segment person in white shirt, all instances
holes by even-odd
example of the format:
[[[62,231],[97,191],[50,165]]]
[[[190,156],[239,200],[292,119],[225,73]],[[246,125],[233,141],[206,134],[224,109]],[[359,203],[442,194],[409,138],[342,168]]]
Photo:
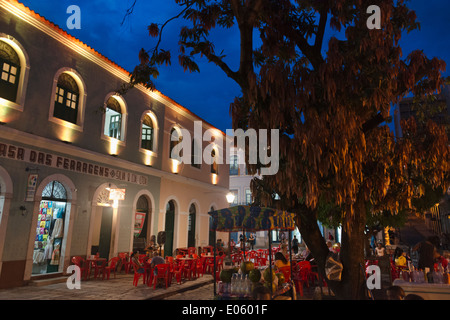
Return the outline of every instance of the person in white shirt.
[[[385,248],[383,246],[381,242],[379,242],[377,248],[375,250],[376,256],[381,257],[385,255]]]

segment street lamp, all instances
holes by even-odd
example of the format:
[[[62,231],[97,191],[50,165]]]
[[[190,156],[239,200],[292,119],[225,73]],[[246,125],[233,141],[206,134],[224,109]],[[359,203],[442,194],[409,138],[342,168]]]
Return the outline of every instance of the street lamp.
[[[227,201],[230,205],[231,204],[233,203],[235,199],[235,195],[232,193],[230,192],[226,195]]]

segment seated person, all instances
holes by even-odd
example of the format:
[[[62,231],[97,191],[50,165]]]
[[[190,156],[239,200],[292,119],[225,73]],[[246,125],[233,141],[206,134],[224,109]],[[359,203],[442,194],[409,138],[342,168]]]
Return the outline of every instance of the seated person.
[[[154,269],[154,272],[155,276],[157,274],[157,270],[156,265],[162,264],[166,264],[165,259],[160,256],[154,256],[151,261],[150,263],[150,267]]]
[[[139,260],[139,251],[134,251],[131,255],[131,259],[132,263],[136,265],[138,270],[136,271],[139,273],[144,273],[145,271],[145,269],[143,265]]]
[[[286,267],[290,266],[290,263],[286,258],[281,252],[277,252],[275,255],[275,267],[278,269],[283,268],[281,267]]]
[[[395,263],[397,267],[407,267],[407,262],[408,260],[407,255],[405,251],[402,251],[400,256],[399,256],[395,259]]]

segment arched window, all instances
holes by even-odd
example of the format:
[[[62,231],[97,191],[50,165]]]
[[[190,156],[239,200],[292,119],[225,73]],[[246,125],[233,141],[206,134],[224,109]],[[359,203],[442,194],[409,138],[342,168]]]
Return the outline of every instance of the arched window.
[[[5,99],[14,102],[16,101],[20,80],[21,67],[20,63],[20,59],[16,51],[7,43],[3,41],[0,41],[0,66],[1,70],[0,85],[0,96]]]
[[[67,200],[67,193],[65,188],[60,182],[56,181],[52,181],[45,187],[42,193],[42,198],[45,199],[65,201]]]
[[[104,134],[105,135],[118,140],[123,140],[122,123],[122,109],[120,104],[118,100],[113,97],[109,97],[106,104]]]
[[[63,120],[67,121],[74,124],[77,124],[78,112],[79,107],[80,91],[78,86],[74,78],[67,73],[62,73],[58,78],[55,95],[55,102],[53,114],[54,117]]]
[[[149,151],[154,151],[154,127],[153,122],[150,116],[149,115],[145,115],[143,120],[142,123],[141,146],[142,149],[151,150]]]

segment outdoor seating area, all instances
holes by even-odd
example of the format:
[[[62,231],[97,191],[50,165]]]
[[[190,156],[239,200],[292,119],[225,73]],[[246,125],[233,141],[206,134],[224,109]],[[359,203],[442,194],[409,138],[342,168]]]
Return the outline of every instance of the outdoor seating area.
[[[113,277],[115,278],[117,273],[128,274],[133,275],[132,282],[132,286],[145,285],[154,289],[161,288],[167,288],[172,285],[180,284],[186,281],[193,281],[207,274],[213,275],[215,271],[217,275],[222,269],[224,256],[217,256],[215,265],[212,253],[212,245],[202,249],[199,255],[196,248],[181,248],[174,251],[178,254],[174,256],[166,256],[163,263],[152,265],[152,256],[145,254],[139,254],[137,257],[140,265],[136,264],[131,257],[132,253],[124,252],[120,252],[117,257],[114,257],[109,260],[95,256],[90,256],[87,258],[76,256],[72,257],[71,262],[79,267],[81,272],[81,280],[86,281],[99,279],[104,280],[108,280]]]
[[[200,255],[196,248],[182,248],[175,250],[176,255],[164,257],[164,263],[153,266],[151,264],[152,258],[145,254],[138,254],[138,260],[143,269],[131,260],[131,253],[123,252],[108,260],[97,256],[90,256],[86,258],[75,256],[70,260],[81,269],[81,281],[90,281],[95,280],[106,281],[116,277],[117,273],[132,275],[130,285],[136,286],[145,285],[153,289],[165,289],[173,285],[179,285],[187,281],[194,281],[200,277],[208,275],[214,278],[214,273],[216,283],[220,283],[220,273],[225,266],[225,258],[231,259],[229,267],[239,267],[243,261],[252,261],[255,267],[263,269],[269,266],[269,261],[275,262],[275,255],[280,249],[274,246],[271,252],[273,257],[269,257],[269,249],[262,249],[243,251],[237,250],[228,256],[218,251],[214,254],[212,245],[201,249]],[[292,271],[290,267],[279,271],[285,274],[286,281],[291,280],[298,293],[303,297],[303,288],[316,285],[319,280],[318,273],[313,271],[314,267],[310,262],[297,259],[292,261]]]

